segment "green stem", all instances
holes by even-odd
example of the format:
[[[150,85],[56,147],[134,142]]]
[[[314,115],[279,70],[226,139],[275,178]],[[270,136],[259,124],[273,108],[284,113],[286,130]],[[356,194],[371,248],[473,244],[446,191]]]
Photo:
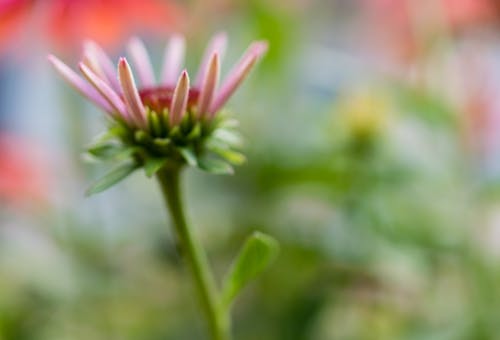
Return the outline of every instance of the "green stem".
[[[186,221],[180,190],[180,167],[165,167],[158,172],[157,175],[166,204],[171,216],[174,228],[184,256],[188,263],[192,272],[195,288],[197,292],[208,323],[213,340],[230,340],[229,329],[230,322],[228,313],[223,309],[219,308],[219,294],[217,290],[215,280],[211,271],[206,254],[201,246],[195,239],[191,229]]]

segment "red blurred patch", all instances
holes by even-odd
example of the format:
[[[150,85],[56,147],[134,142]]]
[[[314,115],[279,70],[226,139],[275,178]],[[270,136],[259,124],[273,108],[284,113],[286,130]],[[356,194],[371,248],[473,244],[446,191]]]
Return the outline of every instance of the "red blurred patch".
[[[445,11],[446,17],[451,27],[457,30],[490,22],[498,18],[494,2],[490,0],[442,0]]]
[[[140,31],[164,34],[176,27],[182,22],[182,11],[176,6],[169,2],[160,0],[59,0],[51,2],[54,4],[47,8],[47,16],[46,27],[49,38],[60,48],[64,48],[80,46],[83,40],[89,38],[108,48],[112,48],[122,44],[124,39],[136,32]]]
[[[164,34],[174,30],[178,30],[181,23],[185,22],[182,9],[170,1],[163,0],[15,0],[0,0],[0,43],[7,38],[12,38],[13,32],[26,33],[31,30],[43,33],[42,37],[53,43],[55,48],[64,51],[71,51],[80,46],[84,39],[92,39],[110,49],[120,46],[127,37],[137,32],[141,33]]]
[[[456,33],[490,24],[499,19],[498,15],[500,6],[500,2],[492,0],[430,0],[426,1],[416,0],[371,0],[369,1],[362,1],[368,21],[369,36],[375,38],[376,44],[381,44],[383,50],[388,51],[403,63],[408,63],[426,53],[427,40],[432,40],[432,34],[442,34],[440,23],[451,30],[451,32]]]
[[[0,202],[12,205],[25,205],[31,203],[40,203],[45,201],[48,197],[48,190],[50,186],[48,163],[47,159],[40,150],[34,147],[35,143],[29,143],[23,139],[11,135],[1,134],[0,137]]]
[[[6,45],[9,40],[14,38],[14,37],[22,28],[23,23],[25,22],[32,7],[34,2],[33,0],[0,0],[0,50]]]
[[[370,35],[377,44],[382,43],[382,48],[390,51],[390,54],[394,55],[396,59],[406,63],[414,59],[418,53],[419,47],[412,24],[411,11],[408,0],[372,0],[365,2],[365,11],[367,12],[369,23]]]

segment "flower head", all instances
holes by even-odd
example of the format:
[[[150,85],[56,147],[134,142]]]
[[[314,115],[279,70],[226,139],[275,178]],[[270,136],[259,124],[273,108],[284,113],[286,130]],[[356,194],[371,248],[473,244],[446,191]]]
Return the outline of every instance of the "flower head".
[[[195,80],[191,81],[187,71],[181,68],[185,50],[185,42],[182,36],[173,36],[166,47],[161,78],[157,81],[144,44],[137,37],[131,40],[128,47],[130,58],[135,74],[128,60],[124,57],[120,58],[116,70],[108,55],[95,43],[89,41],[84,45],[83,60],[78,64],[83,78],[53,55],[49,56],[49,60],[60,75],[80,93],[107,113],[111,123],[110,135],[118,141],[110,145],[109,137],[90,150],[96,156],[100,157],[105,149],[107,155],[112,147],[130,154],[138,166],[144,166],[148,174],[152,174],[167,163],[190,164],[212,172],[229,171],[230,167],[219,162],[221,158],[231,163],[239,163],[244,157],[232,150],[237,139],[231,121],[219,113],[224,105],[246,77],[254,65],[267,50],[267,43],[262,41],[253,42],[219,86],[220,64],[224,54],[227,39],[225,33],[219,33],[212,38],[207,47]],[[213,155],[218,155],[218,161]]]

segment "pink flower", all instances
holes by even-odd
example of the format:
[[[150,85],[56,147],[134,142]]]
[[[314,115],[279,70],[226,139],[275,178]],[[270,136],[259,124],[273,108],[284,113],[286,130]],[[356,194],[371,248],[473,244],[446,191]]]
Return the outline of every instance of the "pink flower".
[[[134,130],[142,130],[152,133],[148,116],[148,112],[153,115],[166,117],[165,128],[169,129],[179,125],[189,112],[199,121],[210,121],[224,105],[246,77],[254,65],[267,50],[267,43],[263,41],[253,42],[219,87],[220,62],[224,54],[227,38],[223,32],[214,36],[207,48],[198,71],[195,81],[191,82],[187,70],[181,70],[185,51],[185,42],[183,37],[176,35],[171,38],[166,48],[161,78],[157,81],[147,52],[142,42],[137,37],[131,40],[128,47],[131,62],[136,72],[135,78],[129,61],[123,57],[119,59],[117,70],[108,56],[98,45],[92,42],[86,42],[84,49],[84,59],[78,64],[84,79],[53,55],[48,57],[55,69],[68,83],[89,100],[102,109],[114,120],[121,123]]]
[[[176,35],[171,38],[165,50],[162,73],[158,80],[155,76],[148,53],[140,40],[134,37],[128,46],[130,61],[135,70],[134,74],[128,60],[120,57],[116,70],[113,63],[103,50],[94,42],[87,42],[84,47],[83,60],[78,64],[83,78],[53,55],[49,56],[49,60],[60,75],[81,94],[106,112],[112,123],[106,137],[98,141],[88,149],[88,154],[97,159],[118,159],[127,161],[89,189],[89,193],[99,192],[114,184],[142,166],[149,177],[165,166],[178,167],[190,165],[212,173],[224,174],[233,173],[232,165],[240,165],[246,158],[236,150],[240,145],[240,139],[233,120],[219,112],[247,76],[255,64],[267,50],[267,43],[263,41],[254,41],[219,86],[220,66],[228,39],[224,33],[218,33],[208,44],[196,77],[192,82],[187,71],[182,67],[185,51],[185,42],[182,36]]]

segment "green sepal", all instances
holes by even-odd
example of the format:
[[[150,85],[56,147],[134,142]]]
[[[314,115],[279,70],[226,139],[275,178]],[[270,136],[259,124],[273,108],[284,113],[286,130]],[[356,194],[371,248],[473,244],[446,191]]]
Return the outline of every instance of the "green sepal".
[[[160,119],[157,113],[153,111],[148,111],[148,119],[149,125],[151,130],[155,136],[162,136],[163,131]]]
[[[152,177],[157,172],[166,164],[167,160],[166,158],[154,158],[148,157],[150,158],[147,158],[143,166],[147,177]]]
[[[150,108],[146,106],[145,108],[145,112],[146,120],[148,127],[149,131],[153,131],[152,120],[151,118],[153,114],[152,115],[152,110],[148,109]]]
[[[233,129],[239,127],[239,121],[235,119],[225,119],[221,121],[218,126],[219,128],[228,129]]]
[[[191,148],[185,147],[179,147],[178,149],[180,154],[187,163],[188,165],[192,166],[196,166],[198,165],[198,161],[196,155]]]
[[[232,149],[230,145],[223,141],[219,139],[212,137],[207,140],[206,145],[207,150],[212,152],[227,161],[233,165],[241,165],[246,162],[246,157],[241,153]]]
[[[171,139],[167,138],[155,138],[153,141],[154,144],[159,147],[165,147],[171,144]]]
[[[119,123],[113,125],[103,134],[98,137],[97,140],[96,144],[111,140],[115,138],[119,138],[124,136],[128,134],[128,130],[127,129],[123,124]]]
[[[210,150],[218,155],[225,160],[232,164],[236,166],[244,164],[246,161],[246,156],[241,153],[230,149],[216,148],[211,148]]]
[[[239,253],[233,262],[224,280],[222,292],[222,299],[223,307],[227,308],[242,289],[250,282],[258,276],[271,265],[276,258],[279,252],[279,244],[273,237],[257,231],[251,234],[246,240]]]
[[[123,146],[115,143],[111,143],[110,142],[106,143],[99,143],[91,146],[86,150],[88,154],[96,158],[105,160],[114,158],[116,155],[120,154],[123,150]]]
[[[235,131],[230,130],[226,129],[218,129],[216,130],[215,130],[212,138],[216,140],[220,141],[230,146],[237,147],[241,147],[243,144],[243,140],[240,135],[240,134]]]
[[[181,135],[181,131],[179,125],[175,126],[170,130],[169,136],[172,137],[179,137]]]
[[[87,154],[96,159],[103,161],[117,160],[121,160],[129,158],[139,151],[139,147],[121,145],[113,143],[105,143],[101,144],[96,144],[92,146],[87,149]]]
[[[147,143],[151,141],[151,137],[145,131],[141,130],[137,130],[136,132],[135,130],[134,137],[135,141],[142,144]]]
[[[131,160],[121,164],[113,169],[101,178],[94,183],[91,187],[86,190],[86,197],[103,191],[109,188],[124,179],[138,168],[139,168],[139,164],[136,162]]]
[[[169,128],[169,112],[168,108],[164,108],[162,112],[158,114],[161,122],[163,126],[167,131]]]
[[[234,174],[234,170],[232,166],[226,162],[226,161],[214,158],[203,157],[198,160],[198,164],[199,168],[210,173],[217,174]]]
[[[187,140],[193,140],[200,137],[202,130],[201,125],[198,121],[192,129],[187,136]]]
[[[90,159],[122,161],[128,158],[138,162],[140,166],[145,168],[145,172],[148,177],[152,176],[166,163],[163,159],[174,162],[184,162],[189,165],[214,174],[234,174],[232,165],[240,165],[246,161],[245,156],[232,148],[242,144],[242,140],[238,132],[232,129],[237,125],[237,121],[225,117],[217,116],[212,119],[199,119],[195,110],[190,111],[183,118],[182,123],[169,128],[168,110],[166,109],[159,113],[147,109],[146,114],[148,127],[144,130],[134,128],[116,121],[102,137],[88,149],[88,155]]]

